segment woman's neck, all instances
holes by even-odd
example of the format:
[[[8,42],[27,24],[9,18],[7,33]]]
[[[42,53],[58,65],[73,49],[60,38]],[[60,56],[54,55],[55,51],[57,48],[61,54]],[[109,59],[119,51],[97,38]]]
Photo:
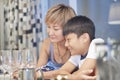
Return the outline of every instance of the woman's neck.
[[[61,41],[56,43],[58,46],[65,47],[65,40],[63,40]]]

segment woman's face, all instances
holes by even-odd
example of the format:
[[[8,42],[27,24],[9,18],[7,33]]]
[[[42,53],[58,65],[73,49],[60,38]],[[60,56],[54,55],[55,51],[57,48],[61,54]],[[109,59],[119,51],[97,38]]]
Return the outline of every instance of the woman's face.
[[[53,42],[59,42],[63,40],[64,40],[64,36],[62,34],[63,29],[61,25],[57,24],[49,24],[47,28],[47,32],[49,37],[52,43]]]

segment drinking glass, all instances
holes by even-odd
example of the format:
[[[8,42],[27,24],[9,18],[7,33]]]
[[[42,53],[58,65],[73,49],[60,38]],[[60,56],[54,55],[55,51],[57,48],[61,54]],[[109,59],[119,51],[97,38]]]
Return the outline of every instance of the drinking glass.
[[[109,75],[111,71],[108,70],[110,70],[109,63],[110,56],[108,52],[108,47],[106,43],[96,43],[96,54],[98,55],[97,60],[97,65],[98,73],[97,80],[110,80],[110,79]]]
[[[34,53],[29,49],[23,49],[21,55],[21,60],[20,73],[19,72],[20,76],[19,74],[20,80],[35,80],[35,74],[38,69],[36,71],[36,61],[37,63],[36,53]]]
[[[108,42],[110,46],[108,47],[110,48],[109,51],[111,55],[111,61],[109,62],[111,62],[110,66],[113,68],[111,68],[112,74],[111,72],[112,78],[111,76],[112,79],[110,80],[119,80],[120,72],[120,40],[110,39],[109,38]]]
[[[4,76],[3,75],[3,80],[5,80],[5,76],[7,72],[3,66],[3,59],[1,55],[0,56],[0,68]],[[0,54],[2,54],[2,50],[0,50]]]
[[[2,60],[3,58],[2,63],[4,64],[2,64],[4,68],[10,75],[11,79],[13,79],[12,75],[14,72],[19,70],[20,62],[19,50],[2,50]]]
[[[23,51],[22,49],[21,58],[21,67],[20,65],[21,69],[24,68],[36,68],[37,58],[36,57],[36,53],[34,53],[29,49],[24,49]]]
[[[96,80],[119,80],[120,72],[120,62],[119,64],[120,60],[120,41],[116,41],[118,42],[111,40],[113,41],[108,41],[105,43],[97,43],[96,46],[96,53],[98,54],[97,63],[98,75],[98,79]]]

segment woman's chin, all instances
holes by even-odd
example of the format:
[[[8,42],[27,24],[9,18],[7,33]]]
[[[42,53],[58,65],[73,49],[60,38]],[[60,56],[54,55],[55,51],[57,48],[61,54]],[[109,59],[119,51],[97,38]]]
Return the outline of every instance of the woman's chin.
[[[50,41],[54,43],[58,42],[58,41],[54,39],[50,39]]]

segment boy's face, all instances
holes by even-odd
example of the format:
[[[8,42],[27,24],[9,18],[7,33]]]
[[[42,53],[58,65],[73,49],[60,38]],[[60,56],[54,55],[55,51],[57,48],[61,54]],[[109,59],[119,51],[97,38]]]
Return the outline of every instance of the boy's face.
[[[84,41],[85,38],[82,37],[85,35],[81,35],[79,38],[75,33],[71,33],[67,35],[66,34],[65,39],[66,39],[65,46],[68,47],[69,51],[70,49],[71,55],[80,55],[84,54],[84,52],[85,46],[83,46],[87,44],[84,44],[85,39]]]

